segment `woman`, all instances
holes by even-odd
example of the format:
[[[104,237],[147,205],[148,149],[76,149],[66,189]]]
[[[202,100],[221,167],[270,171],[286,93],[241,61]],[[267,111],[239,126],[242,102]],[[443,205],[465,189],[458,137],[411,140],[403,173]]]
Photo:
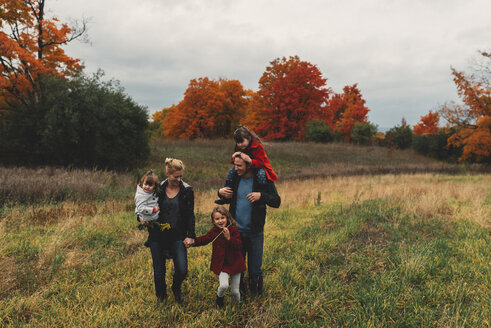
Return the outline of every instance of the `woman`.
[[[182,180],[184,166],[181,160],[167,158],[165,162],[167,179],[161,183],[159,197],[159,202],[160,212],[158,221],[161,223],[169,223],[162,227],[170,226],[169,230],[163,230],[148,226],[149,234],[148,244],[152,255],[156,295],[159,301],[165,300],[167,296],[165,277],[166,269],[166,259],[170,250],[174,264],[174,271],[172,289],[176,302],[183,303],[183,296],[181,290],[181,285],[187,275],[187,248],[194,244],[195,234],[194,195],[193,188]]]

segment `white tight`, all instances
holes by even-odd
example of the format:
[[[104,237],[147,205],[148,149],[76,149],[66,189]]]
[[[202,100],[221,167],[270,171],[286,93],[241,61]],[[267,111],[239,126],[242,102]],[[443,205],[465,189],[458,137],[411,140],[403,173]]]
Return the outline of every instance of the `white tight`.
[[[223,297],[225,293],[229,286],[229,276],[231,276],[231,293],[237,301],[240,301],[240,290],[239,292],[240,278],[241,274],[240,273],[229,275],[228,273],[222,272],[219,275],[219,282],[220,284],[218,288],[218,292],[217,293],[219,297]]]

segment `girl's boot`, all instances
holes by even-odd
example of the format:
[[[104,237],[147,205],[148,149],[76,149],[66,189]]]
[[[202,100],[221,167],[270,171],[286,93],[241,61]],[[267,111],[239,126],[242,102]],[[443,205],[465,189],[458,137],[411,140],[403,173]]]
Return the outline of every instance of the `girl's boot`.
[[[224,306],[224,296],[220,297],[221,296],[217,296],[216,301],[216,303],[219,308],[223,308]]]

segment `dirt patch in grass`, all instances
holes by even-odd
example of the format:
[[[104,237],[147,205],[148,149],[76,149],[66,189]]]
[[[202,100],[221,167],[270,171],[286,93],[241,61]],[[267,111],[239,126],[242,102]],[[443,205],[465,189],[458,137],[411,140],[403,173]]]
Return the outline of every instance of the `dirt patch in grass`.
[[[364,224],[358,233],[354,234],[353,240],[357,243],[364,245],[387,245],[391,238],[391,234],[386,230],[380,224],[374,225]]]

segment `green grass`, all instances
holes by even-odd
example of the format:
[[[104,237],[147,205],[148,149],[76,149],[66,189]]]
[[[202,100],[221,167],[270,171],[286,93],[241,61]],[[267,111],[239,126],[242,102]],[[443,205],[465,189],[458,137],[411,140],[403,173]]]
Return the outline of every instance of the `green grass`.
[[[17,327],[126,327],[131,326],[154,327],[474,327],[490,326],[491,296],[491,241],[489,229],[464,219],[456,220],[444,216],[425,218],[405,212],[403,204],[388,198],[375,198],[362,201],[319,202],[315,205],[301,205],[270,211],[266,227],[264,260],[265,294],[260,297],[249,298],[247,304],[235,305],[227,293],[225,310],[218,310],[214,305],[218,278],[209,270],[211,247],[192,248],[188,252],[189,276],[184,284],[185,304],[176,306],[172,298],[161,305],[155,300],[150,252],[142,245],[147,234],[137,230],[133,214],[125,209],[82,216],[65,221],[29,223],[27,214],[4,222],[2,241],[0,245],[2,284],[0,315],[0,326]],[[207,232],[210,224],[208,216],[197,221],[197,234]],[[172,262],[168,262],[167,281],[171,281]],[[459,177],[454,178],[459,183],[466,183]]]
[[[166,157],[181,158],[186,166],[184,179],[195,187],[197,199],[197,234],[205,233],[210,227],[208,208],[215,196],[208,192],[223,184],[233,146],[231,140],[181,141],[154,140],[151,145],[152,153],[147,166],[127,172],[113,172],[86,170],[0,168],[0,327],[223,327],[490,327],[491,299],[491,255],[489,221],[491,198],[488,175],[458,174],[464,172],[487,172],[488,167],[443,164],[420,156],[411,151],[393,151],[383,148],[336,144],[267,143],[265,146],[273,166],[279,175],[278,190],[285,201],[279,210],[269,210],[265,234],[264,270],[266,291],[263,296],[248,299],[246,304],[237,307],[227,294],[225,310],[218,310],[214,305],[218,279],[209,269],[211,247],[191,248],[188,253],[189,276],[184,285],[185,303],[181,306],[175,304],[172,298],[163,304],[156,304],[150,251],[143,246],[147,233],[136,229],[133,199],[136,181],[147,169],[152,168],[164,178],[163,163]],[[419,172],[434,172],[430,175],[338,178],[321,180],[323,176],[342,176]],[[172,280],[172,262],[168,261],[168,283]],[[440,171],[455,175],[439,175]]]

